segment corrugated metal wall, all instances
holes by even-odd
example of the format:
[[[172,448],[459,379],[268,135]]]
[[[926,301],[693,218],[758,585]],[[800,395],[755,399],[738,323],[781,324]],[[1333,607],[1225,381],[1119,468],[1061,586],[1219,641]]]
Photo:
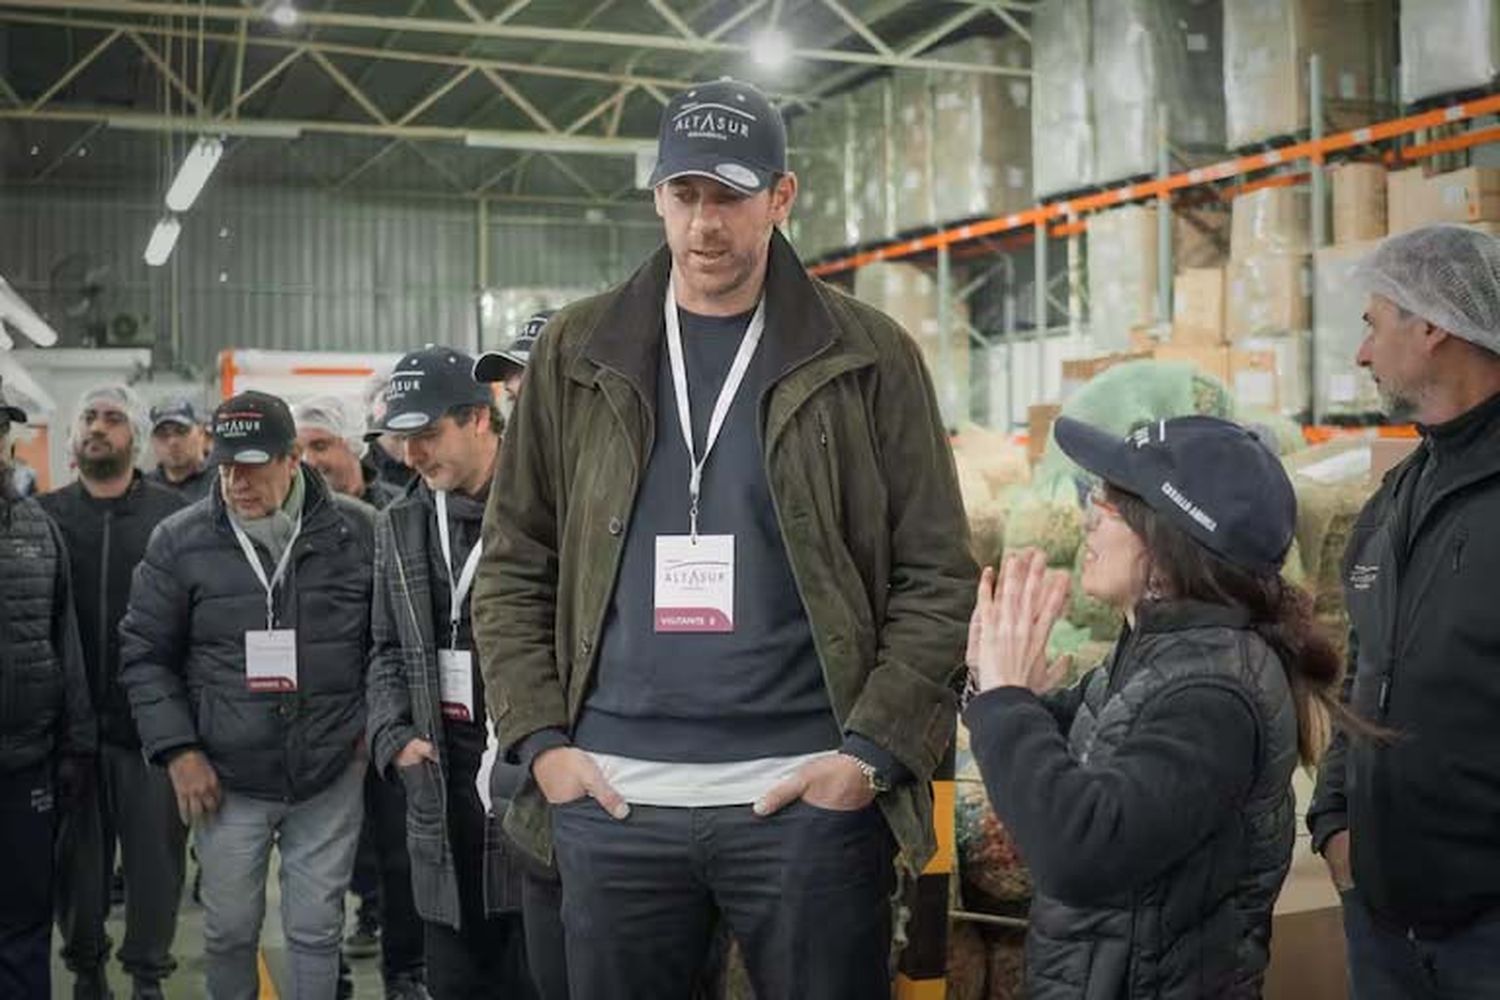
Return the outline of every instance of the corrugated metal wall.
[[[142,319],[155,333],[159,359],[169,356],[177,320],[182,362],[206,371],[223,347],[392,351],[433,340],[474,347],[478,269],[477,207],[472,203],[376,201],[278,189],[230,189],[205,196],[187,217],[173,262],[161,269],[146,268],[140,256],[160,210],[154,199],[13,188],[0,192],[0,272],[61,330],[77,328],[64,315],[68,296],[54,275],[94,271],[105,288],[100,302],[106,318],[124,313]],[[660,231],[644,210],[625,220],[587,220],[578,209],[540,210],[525,216],[492,203],[488,239],[488,286],[604,287],[629,273],[660,241]]]

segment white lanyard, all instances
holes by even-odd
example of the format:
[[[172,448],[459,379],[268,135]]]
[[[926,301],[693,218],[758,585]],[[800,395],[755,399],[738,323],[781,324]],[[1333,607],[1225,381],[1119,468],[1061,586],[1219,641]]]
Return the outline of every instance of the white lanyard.
[[[711,414],[702,457],[697,456],[693,438],[693,429],[685,363],[673,280],[670,276],[664,308],[668,344],[679,422],[691,463],[689,487],[690,501],[690,536],[696,543],[698,510],[702,473],[763,335],[765,322],[765,297],[761,297],[727,375]]]
[[[282,580],[290,563],[293,547],[300,533],[302,522],[300,515],[272,576],[268,581],[258,553],[250,539],[237,522],[231,516],[230,523],[247,561],[266,592],[267,631],[274,629],[274,591]]]
[[[450,609],[450,648],[457,650],[460,620],[463,603],[472,586],[481,554],[482,540],[474,543],[456,582],[453,575],[453,561],[447,510],[446,491],[434,491],[441,548],[450,587],[451,600]]]

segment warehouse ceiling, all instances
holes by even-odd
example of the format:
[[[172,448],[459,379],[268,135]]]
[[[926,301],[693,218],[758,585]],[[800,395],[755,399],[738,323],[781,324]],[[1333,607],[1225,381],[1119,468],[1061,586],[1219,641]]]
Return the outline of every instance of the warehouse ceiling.
[[[638,203],[634,149],[652,142],[661,108],[672,94],[698,80],[730,74],[757,81],[792,115],[872,75],[898,68],[950,66],[934,48],[968,34],[1027,34],[1030,4],[1021,0],[298,0],[25,0],[0,2],[0,179],[10,193],[33,184],[144,190],[163,188],[196,134],[224,133],[228,146],[218,183],[292,185],[336,192],[608,207]],[[751,56],[769,29],[790,41],[790,59],[773,73]],[[1016,72],[972,66],[980,73]]]

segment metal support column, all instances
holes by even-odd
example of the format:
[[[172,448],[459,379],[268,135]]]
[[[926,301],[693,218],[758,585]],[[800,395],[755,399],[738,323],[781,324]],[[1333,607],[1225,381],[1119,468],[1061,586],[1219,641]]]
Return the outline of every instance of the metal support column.
[[[1170,193],[1164,191],[1157,200],[1157,327],[1169,327],[1172,314],[1172,299],[1174,268],[1172,238],[1172,206]],[[1171,163],[1168,122],[1169,109],[1164,103],[1157,108],[1157,178],[1164,179],[1171,175]]]
[[[937,331],[939,346],[939,364],[942,370],[941,387],[941,409],[945,418],[950,425],[956,426],[967,418],[967,407],[960,418],[955,377],[953,370],[953,353],[951,347],[952,305],[950,300],[952,283],[950,249],[946,243],[937,248]]]
[[[994,426],[1007,430],[1014,426],[1014,401],[1016,397],[1015,346],[1017,327],[1016,277],[1014,259],[1008,254],[1004,257],[1005,273],[1005,289],[1002,316],[1002,327],[1005,349],[1005,411],[1002,417],[1003,423],[995,425],[996,415],[992,414],[991,421]]]
[[[1083,271],[1082,242],[1080,233],[1073,228],[1078,220],[1077,211],[1070,209],[1067,216],[1067,222],[1070,227],[1070,234],[1067,239],[1067,281],[1068,333],[1072,344],[1076,345],[1082,331],[1084,298],[1082,287]]]
[[[1034,331],[1036,340],[1035,387],[1029,397],[1032,403],[1044,402],[1046,395],[1046,343],[1048,323],[1047,272],[1047,222],[1040,218],[1034,225],[1034,264],[1033,287]]]
[[[476,202],[475,218],[476,224],[476,267],[475,271],[476,285],[476,314],[479,320],[476,327],[476,352],[482,352],[486,346],[484,342],[485,332],[483,310],[483,301],[489,287],[489,208],[487,199],[481,197]]]
[[[1317,251],[1326,244],[1327,189],[1324,159],[1321,153],[1315,153],[1310,161],[1311,193],[1311,243],[1313,254],[1310,265],[1315,267]],[[1322,408],[1319,403],[1319,347],[1316,336],[1319,305],[1315,281],[1311,281],[1309,291],[1309,314],[1312,328],[1308,338],[1308,389],[1310,398],[1306,401],[1311,421],[1315,426],[1322,418]],[[1324,136],[1324,114],[1321,57],[1315,53],[1309,57],[1309,106],[1310,136],[1314,142]]]

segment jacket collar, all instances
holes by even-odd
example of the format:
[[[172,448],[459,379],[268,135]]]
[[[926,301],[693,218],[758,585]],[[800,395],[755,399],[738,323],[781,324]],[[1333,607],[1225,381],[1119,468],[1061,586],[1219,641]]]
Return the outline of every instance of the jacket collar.
[[[1466,462],[1470,460],[1485,461],[1492,468],[1500,459],[1500,434],[1495,433],[1500,427],[1500,393],[1443,424],[1418,426],[1427,446],[1442,460],[1450,456],[1462,456]]]
[[[1250,614],[1242,608],[1196,601],[1195,600],[1145,602],[1138,608],[1134,632],[1138,634],[1168,633],[1206,627],[1248,628],[1251,624]]]
[[[111,503],[115,505],[114,509],[123,511],[132,509],[145,491],[145,475],[138,469],[133,469],[131,481],[125,492],[118,497],[112,498],[95,498],[87,489],[80,478],[69,485],[82,500],[99,503]]]
[[[581,357],[597,366],[614,371],[631,382],[649,404],[654,404],[660,351],[664,336],[663,308],[671,269],[671,250],[664,244],[615,294],[587,336]],[[838,342],[836,323],[791,245],[777,229],[772,234],[766,281],[767,312],[766,323],[767,335],[761,347],[770,370],[778,380]]]
[[[305,490],[302,508],[302,529],[299,537],[304,538],[311,534],[327,529],[337,523],[337,509],[331,497],[331,491],[319,473],[304,462],[300,467]],[[228,508],[221,489],[214,489],[209,492],[213,523],[217,529],[227,534],[232,534]]]

